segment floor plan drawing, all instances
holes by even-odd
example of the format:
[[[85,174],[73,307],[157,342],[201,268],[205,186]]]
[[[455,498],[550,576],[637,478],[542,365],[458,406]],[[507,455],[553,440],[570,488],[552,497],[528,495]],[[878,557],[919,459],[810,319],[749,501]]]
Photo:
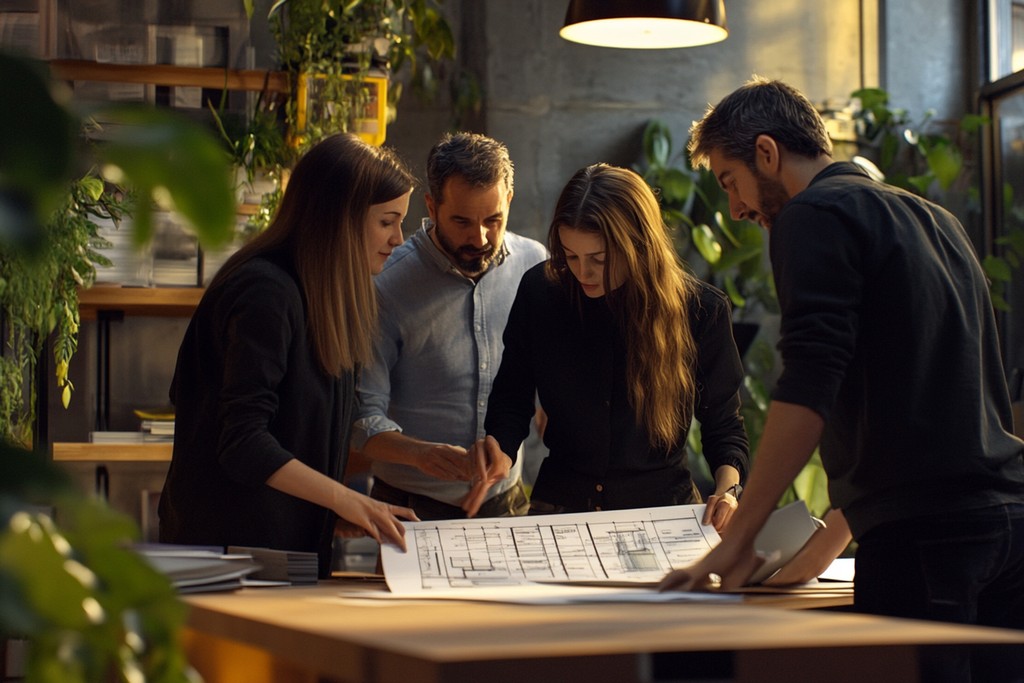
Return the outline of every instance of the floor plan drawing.
[[[405,523],[408,552],[385,546],[381,554],[386,578],[393,591],[421,591],[553,581],[578,582],[648,582],[660,580],[669,570],[689,565],[720,541],[713,527],[701,524],[704,505],[693,505],[614,511],[538,516]]]

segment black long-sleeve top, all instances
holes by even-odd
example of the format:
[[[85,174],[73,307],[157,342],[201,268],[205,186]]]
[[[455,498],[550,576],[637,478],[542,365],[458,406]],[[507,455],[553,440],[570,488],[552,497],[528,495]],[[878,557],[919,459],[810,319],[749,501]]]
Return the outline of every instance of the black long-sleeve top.
[[[827,422],[821,445],[833,506],[842,508],[856,538],[878,524],[1023,500],[1024,492],[1024,444],[1011,434],[1011,413],[987,282],[967,235],[957,220],[941,207],[896,188],[872,180],[851,163],[836,162],[819,173],[808,187],[787,203],[774,222],[770,239],[771,257],[782,315],[780,351],[785,366],[772,398],[816,410]]]
[[[212,545],[245,545],[319,553],[321,577],[328,572],[335,514],[321,507],[271,488],[264,482],[292,458],[337,479],[344,470],[354,401],[354,382],[350,374],[336,380],[321,369],[308,336],[304,298],[289,258],[279,256],[253,258],[220,284],[207,291],[194,314],[180,348],[170,395],[177,412],[172,460],[160,501],[160,539],[165,542]]]
[[[537,397],[549,417],[543,440],[549,451],[533,489],[534,498],[575,511],[648,507],[694,502],[693,485],[686,458],[686,429],[669,449],[652,447],[647,430],[638,422],[628,396],[625,372],[626,341],[604,297],[591,299],[578,293],[575,297],[545,277],[543,263],[529,270],[523,277],[504,332],[504,353],[490,396],[484,430],[496,438],[504,452],[513,458],[528,432]],[[739,387],[744,373],[732,335],[729,305],[723,294],[702,283],[697,304],[690,311],[691,328],[698,348],[696,375],[698,394],[695,401],[695,417],[700,421],[703,451],[713,473],[721,465],[733,465],[744,478],[748,467],[748,443],[739,412]]]

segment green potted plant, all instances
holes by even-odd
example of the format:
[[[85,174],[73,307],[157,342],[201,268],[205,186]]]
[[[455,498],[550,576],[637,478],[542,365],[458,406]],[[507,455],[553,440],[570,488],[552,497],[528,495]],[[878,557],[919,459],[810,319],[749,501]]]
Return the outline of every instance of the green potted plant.
[[[439,89],[439,71],[455,57],[455,45],[452,31],[440,9],[440,0],[275,0],[268,13],[271,32],[277,44],[277,63],[289,74],[290,92],[283,106],[283,123],[265,114],[249,118],[250,125],[274,121],[286,129],[287,143],[278,148],[279,163],[269,172],[277,187],[263,194],[259,209],[247,222],[248,232],[260,232],[273,217],[289,167],[308,146],[335,132],[355,132],[372,145],[384,142],[387,124],[394,120],[406,83],[420,96],[433,99]],[[458,110],[474,107],[479,98],[473,96],[472,79],[462,78],[456,84],[455,103]],[[224,133],[233,152],[242,151],[250,138]],[[242,0],[248,17],[252,18],[254,9],[252,0]]]
[[[393,77],[407,67],[411,74],[411,84],[421,93],[433,94],[437,88],[436,67],[453,58],[455,49],[451,30],[435,0],[279,0],[270,8],[271,29],[278,45],[278,61],[292,77],[292,96],[288,104],[287,117],[294,143],[300,149],[330,133],[350,130],[358,133],[374,145],[383,141],[386,121],[394,118],[395,107],[402,94],[403,82]],[[251,14],[251,2],[246,9]]]
[[[91,266],[100,260],[88,216],[120,212],[105,184],[113,181],[133,188],[138,200],[133,213],[136,239],[143,243],[151,234],[149,197],[171,206],[190,219],[205,244],[216,244],[229,237],[234,221],[234,200],[225,153],[209,132],[171,114],[144,108],[110,106],[102,120],[119,122],[101,146],[82,145],[80,131],[89,114],[71,110],[42,65],[0,52],[0,99],[20,105],[0,108],[0,254],[0,287],[7,302],[18,301],[18,316],[33,319],[26,334],[44,339],[57,327],[55,357],[58,382],[66,380],[66,364],[76,345],[78,286],[87,284]],[[0,447],[0,642],[23,637],[28,640],[27,682],[120,680],[181,681],[195,680],[177,640],[185,612],[170,583],[127,546],[140,535],[135,523],[77,492],[23,427],[15,427],[21,413],[6,413]],[[37,380],[16,363],[12,372],[3,374],[4,388]],[[43,345],[29,344],[27,352],[31,363],[40,361]],[[83,170],[103,169],[103,179]],[[49,278],[50,292],[40,285]]]
[[[30,244],[20,249],[5,250],[0,256],[0,310],[5,320],[3,341],[5,352],[0,358],[0,409],[4,418],[0,426],[0,436],[8,442],[32,448],[37,406],[36,386],[37,366],[45,351],[51,334],[57,387],[61,391],[63,406],[68,407],[73,387],[68,377],[68,365],[76,350],[79,326],[78,297],[79,288],[89,288],[96,279],[96,264],[109,266],[110,262],[99,250],[110,244],[98,235],[95,219],[103,218],[121,220],[125,207],[119,193],[108,191],[100,178],[91,173],[70,183],[66,197]]]

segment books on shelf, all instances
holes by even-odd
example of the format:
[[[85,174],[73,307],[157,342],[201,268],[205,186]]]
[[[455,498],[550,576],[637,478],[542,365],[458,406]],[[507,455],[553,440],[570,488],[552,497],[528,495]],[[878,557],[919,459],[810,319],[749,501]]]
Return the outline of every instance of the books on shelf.
[[[94,431],[89,433],[89,439],[90,443],[116,444],[129,443],[144,443],[144,434],[140,431]]]
[[[91,443],[120,444],[157,443],[166,443],[173,442],[174,430],[174,407],[151,409],[137,409],[132,412],[140,419],[140,429],[136,431],[96,431],[90,432],[89,439]]]
[[[143,420],[141,423],[141,432],[143,435],[143,440],[147,442],[173,442],[175,424],[173,419],[171,420]]]
[[[175,414],[173,406],[148,409],[134,409],[134,413],[140,420],[140,428],[144,436],[144,442],[172,442],[174,434],[174,422]]]

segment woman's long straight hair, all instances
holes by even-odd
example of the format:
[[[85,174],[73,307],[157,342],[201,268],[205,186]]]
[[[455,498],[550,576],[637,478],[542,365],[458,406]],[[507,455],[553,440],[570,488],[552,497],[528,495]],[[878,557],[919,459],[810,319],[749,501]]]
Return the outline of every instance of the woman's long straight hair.
[[[594,164],[578,171],[570,180],[559,197],[549,231],[549,249],[552,255],[547,274],[576,296],[584,296],[568,266],[558,230],[562,227],[599,235],[606,244],[604,287],[607,302],[626,336],[627,353],[626,370],[628,393],[638,424],[645,425],[654,446],[670,448],[689,426],[696,397],[695,367],[697,350],[690,327],[689,308],[697,303],[697,281],[682,266],[663,221],[657,198],[642,178],[630,170],[604,164]],[[626,277],[623,285],[611,290],[610,274],[621,271]]]
[[[275,250],[289,253],[301,283],[307,306],[307,323],[315,353],[325,372],[336,377],[370,360],[377,321],[377,304],[365,242],[368,207],[395,199],[412,190],[416,182],[405,164],[390,149],[371,147],[351,134],[337,134],[320,141],[302,157],[293,170],[278,211],[270,226],[244,246],[224,264],[212,282],[211,287],[252,258]]]

